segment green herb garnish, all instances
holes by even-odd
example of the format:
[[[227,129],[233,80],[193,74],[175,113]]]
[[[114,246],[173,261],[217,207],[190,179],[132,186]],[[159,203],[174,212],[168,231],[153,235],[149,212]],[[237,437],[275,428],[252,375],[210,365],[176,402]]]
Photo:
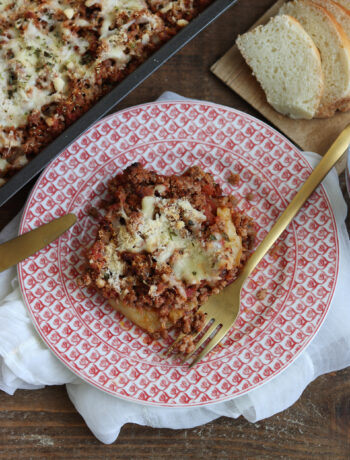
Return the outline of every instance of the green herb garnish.
[[[225,241],[229,241],[229,239],[228,235],[224,232],[222,235]]]

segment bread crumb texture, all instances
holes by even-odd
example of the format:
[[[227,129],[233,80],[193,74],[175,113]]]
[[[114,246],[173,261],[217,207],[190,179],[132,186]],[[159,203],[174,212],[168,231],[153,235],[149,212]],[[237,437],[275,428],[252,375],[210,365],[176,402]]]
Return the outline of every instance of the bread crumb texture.
[[[237,46],[265,92],[268,102],[279,112],[292,118],[297,119],[301,118],[310,119],[314,117],[322,97],[323,91],[323,76],[320,55],[311,38],[298,21],[288,15],[278,15],[270,20],[266,25],[258,27],[238,37]]]

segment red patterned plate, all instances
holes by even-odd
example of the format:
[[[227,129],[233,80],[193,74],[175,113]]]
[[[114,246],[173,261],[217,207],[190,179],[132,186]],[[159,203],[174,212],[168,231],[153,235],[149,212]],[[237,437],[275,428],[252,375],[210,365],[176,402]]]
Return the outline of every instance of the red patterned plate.
[[[74,212],[78,218],[78,223],[58,240],[19,265],[19,277],[24,299],[33,321],[41,337],[59,359],[82,379],[111,394],[131,401],[164,406],[192,406],[219,402],[245,393],[261,385],[280,373],[304,350],[323,322],[331,301],[337,278],[339,257],[337,231],[328,199],[322,186],[315,192],[283,235],[281,242],[260,264],[245,286],[242,298],[242,311],[235,325],[219,347],[191,371],[178,361],[161,359],[161,353],[170,342],[155,341],[148,345],[148,336],[118,313],[112,310],[100,295],[77,285],[77,278],[81,269],[83,248],[92,242],[96,233],[96,223],[88,214],[88,209],[103,197],[108,179],[136,160],[158,172],[169,174],[180,173],[195,163],[213,174],[225,193],[233,193],[239,200],[239,206],[256,221],[259,242],[311,172],[310,166],[297,149],[278,133],[260,121],[232,109],[208,103],[194,102],[168,102],[143,105],[117,113],[96,124],[50,164],[39,179],[26,205],[20,231],[25,232],[68,212]],[[240,174],[240,185],[232,186],[226,181],[231,172]],[[265,299],[258,300],[256,294],[262,287],[269,292]]]

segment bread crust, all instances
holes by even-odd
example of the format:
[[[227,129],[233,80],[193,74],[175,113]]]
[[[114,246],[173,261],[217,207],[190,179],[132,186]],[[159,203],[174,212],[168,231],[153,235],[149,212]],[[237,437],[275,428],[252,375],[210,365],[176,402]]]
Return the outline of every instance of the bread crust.
[[[350,13],[350,0],[336,0],[335,3],[336,3],[345,10]]]
[[[337,2],[330,0],[311,0],[315,3],[323,7],[333,16],[337,23],[343,30],[349,41],[350,39],[349,33],[350,27],[350,11]],[[323,117],[328,117],[333,115],[336,110],[340,111],[345,112],[350,110],[350,99],[345,100],[336,107],[330,106],[328,112],[326,110],[322,113]],[[337,19],[338,19],[332,12],[335,8],[339,10],[339,12],[343,15],[343,19],[349,21],[349,29],[347,30],[343,27]]]
[[[311,0],[299,0],[299,2],[310,5],[320,10],[324,15],[332,23],[338,34],[343,47],[347,55],[347,59],[349,68],[349,76],[348,87],[346,92],[343,97],[328,104],[323,104],[321,99],[321,102],[316,113],[315,118],[327,118],[334,115],[337,110],[349,103],[350,99],[350,41],[343,28],[339,24],[331,13],[327,9]]]
[[[315,116],[316,118],[316,115],[318,112],[320,105],[321,100],[324,92],[325,87],[325,83],[323,78],[322,80],[322,87],[321,91],[319,95],[317,106],[318,106]],[[320,62],[321,69],[322,75],[323,73],[321,61],[321,56],[319,51],[311,37],[310,37],[312,44],[313,49],[316,54],[317,54]],[[289,16],[289,18],[303,28],[300,22],[295,18],[291,16]]]

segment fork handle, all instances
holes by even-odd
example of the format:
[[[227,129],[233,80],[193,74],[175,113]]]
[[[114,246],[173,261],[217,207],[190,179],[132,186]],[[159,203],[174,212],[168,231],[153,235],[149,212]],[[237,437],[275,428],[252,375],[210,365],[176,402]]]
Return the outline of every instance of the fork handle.
[[[243,283],[264,256],[269,250],[295,216],[305,202],[343,154],[350,143],[350,123],[340,134],[337,138],[303,185],[273,226],[264,239],[250,257],[243,270],[240,277]]]

